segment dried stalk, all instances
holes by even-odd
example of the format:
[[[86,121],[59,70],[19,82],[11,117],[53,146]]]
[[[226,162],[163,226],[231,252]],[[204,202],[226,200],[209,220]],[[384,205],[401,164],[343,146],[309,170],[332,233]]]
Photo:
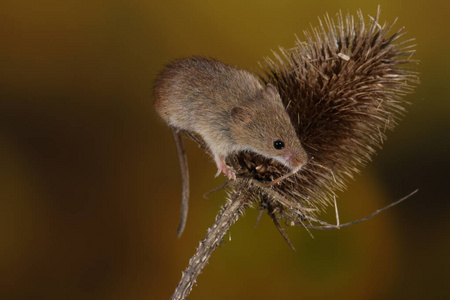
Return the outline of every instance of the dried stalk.
[[[209,228],[205,239],[201,241],[194,255],[190,260],[187,268],[183,273],[180,281],[171,298],[171,300],[185,300],[191,291],[193,286],[196,282],[197,278],[209,260],[212,253],[221,243],[229,228],[237,221],[248,204],[248,203],[241,193],[233,193],[218,215],[213,225]]]

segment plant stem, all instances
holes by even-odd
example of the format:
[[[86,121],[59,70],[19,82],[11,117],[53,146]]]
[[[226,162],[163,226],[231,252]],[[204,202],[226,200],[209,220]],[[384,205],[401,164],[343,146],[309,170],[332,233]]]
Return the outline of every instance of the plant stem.
[[[240,193],[234,193],[226,203],[217,217],[213,225],[209,228],[205,239],[201,242],[194,255],[190,260],[187,268],[182,274],[180,281],[171,298],[171,300],[182,300],[186,299],[195,283],[198,276],[209,260],[212,253],[221,243],[228,230],[239,218],[247,204]]]

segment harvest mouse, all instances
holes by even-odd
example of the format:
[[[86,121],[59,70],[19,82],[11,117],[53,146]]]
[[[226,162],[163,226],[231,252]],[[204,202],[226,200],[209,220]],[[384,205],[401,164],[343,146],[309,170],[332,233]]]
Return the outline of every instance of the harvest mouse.
[[[225,162],[226,157],[233,153],[240,151],[251,151],[268,158],[275,159],[294,172],[300,169],[307,161],[307,156],[297,136],[294,128],[275,87],[270,84],[263,86],[256,76],[249,72],[228,65],[210,58],[200,57],[192,57],[178,60],[167,66],[157,78],[154,91],[155,99],[154,105],[158,113],[173,130],[182,168],[187,166],[181,139],[178,135],[177,130],[186,130],[199,134],[208,146],[213,156],[218,169],[216,177],[222,172],[230,179],[237,178],[234,172]],[[183,196],[183,202],[187,212],[187,197]]]

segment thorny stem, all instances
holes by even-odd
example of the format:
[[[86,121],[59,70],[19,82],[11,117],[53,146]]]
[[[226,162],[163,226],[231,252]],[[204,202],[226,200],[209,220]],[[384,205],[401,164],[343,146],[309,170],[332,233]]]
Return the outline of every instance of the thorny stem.
[[[371,214],[366,217],[350,222],[343,224],[339,224],[339,223],[335,225],[327,223],[317,219],[310,216],[306,216],[307,220],[321,224],[320,226],[310,225],[298,222],[297,224],[307,229],[326,230],[331,230],[338,229],[354,225],[368,220],[388,209],[404,201],[419,191],[417,189],[412,192],[406,196],[378,210]],[[338,214],[337,217],[338,219]]]
[[[205,239],[201,241],[194,256],[190,259],[188,267],[182,274],[180,281],[173,294],[170,300],[184,300],[188,297],[197,278],[209,260],[212,253],[221,243],[228,230],[239,218],[242,214],[243,210],[248,206],[248,202],[241,193],[235,192],[226,203],[217,217],[212,227],[209,228]],[[339,224],[333,225],[308,216],[307,220],[320,223],[320,226],[316,226],[305,224],[301,222],[295,222],[306,229],[319,229],[323,230],[338,229],[356,224],[367,220],[386,210],[391,207],[396,205],[414,195],[419,190],[416,190],[408,195],[378,210],[372,214],[364,218],[351,222],[343,224]],[[285,239],[289,246],[295,251],[287,236],[277,221],[272,208],[269,208],[269,214],[272,218],[277,228]],[[337,220],[339,220],[338,213],[336,212]]]
[[[208,196],[211,194],[226,188],[230,185],[230,183],[229,179],[227,179],[224,184],[209,191],[203,194],[203,197],[206,199],[208,199]]]
[[[185,300],[191,291],[193,286],[196,282],[198,276],[209,260],[212,253],[221,243],[230,226],[238,220],[243,210],[247,206],[247,202],[240,193],[235,193],[222,209],[215,221],[213,225],[209,228],[205,239],[201,241],[194,256],[190,259],[189,264],[185,271],[182,273],[182,277],[171,298],[171,300]]]

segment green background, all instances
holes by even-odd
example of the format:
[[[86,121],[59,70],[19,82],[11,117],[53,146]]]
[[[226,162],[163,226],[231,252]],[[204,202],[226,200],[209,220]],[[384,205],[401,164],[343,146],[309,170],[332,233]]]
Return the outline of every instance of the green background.
[[[384,148],[338,199],[341,223],[363,217],[419,187],[419,193],[404,203],[365,223],[339,230],[323,232],[313,231],[314,240],[301,228],[291,228],[288,233],[298,252],[291,252],[266,215],[255,229],[257,210],[250,210],[233,226],[225,244],[216,250],[188,299],[442,299],[449,294],[450,241],[449,210],[449,69],[449,8],[445,1],[174,1],[3,1],[0,5],[0,299],[169,299],[188,261],[224,201],[224,191],[203,199],[201,194],[223,183],[225,177],[214,179],[215,165],[193,142],[187,142],[191,179],[191,206],[186,231],[179,240],[176,236],[179,213],[180,183],[178,162],[170,131],[157,116],[152,107],[152,85],[157,74],[173,59],[193,55],[208,55],[249,70],[257,70],[259,62],[279,46],[293,47],[295,33],[302,39],[303,31],[327,12],[333,15],[340,9],[354,13],[360,7],[365,15],[375,15],[379,3],[382,9],[382,20],[392,21],[398,16],[397,29],[405,25],[410,37],[416,37],[421,83],[415,94],[408,96],[412,104],[407,115],[395,132],[390,133]],[[333,220],[333,209],[329,209],[327,220]]]

